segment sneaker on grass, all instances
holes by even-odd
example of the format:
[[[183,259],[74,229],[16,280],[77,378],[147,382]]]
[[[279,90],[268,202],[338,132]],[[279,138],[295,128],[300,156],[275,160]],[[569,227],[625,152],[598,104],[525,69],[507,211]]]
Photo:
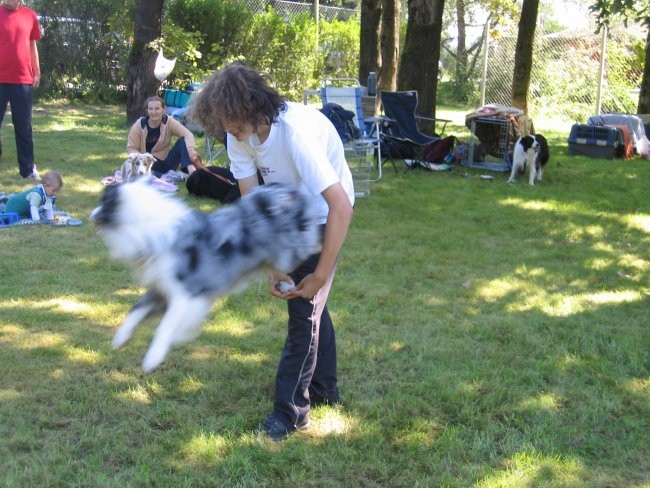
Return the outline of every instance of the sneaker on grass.
[[[271,413],[255,431],[257,433],[265,435],[275,442],[281,441],[287,438],[297,430],[306,430],[310,425],[309,415],[307,415],[295,425],[287,425],[276,412]]]
[[[30,180],[28,179],[39,181],[41,180],[41,178],[36,166],[35,164],[33,167],[32,173],[22,178],[25,180]]]

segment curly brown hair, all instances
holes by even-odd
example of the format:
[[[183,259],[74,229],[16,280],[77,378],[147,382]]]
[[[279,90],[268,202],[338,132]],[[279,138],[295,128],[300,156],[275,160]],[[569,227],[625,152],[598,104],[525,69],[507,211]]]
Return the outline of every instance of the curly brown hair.
[[[276,120],[280,112],[287,109],[285,100],[276,90],[270,87],[261,73],[239,62],[234,62],[211,75],[191,101],[188,112],[190,120],[203,129],[208,135],[219,137],[224,133],[224,122],[250,123],[255,129],[260,125],[269,125]]]

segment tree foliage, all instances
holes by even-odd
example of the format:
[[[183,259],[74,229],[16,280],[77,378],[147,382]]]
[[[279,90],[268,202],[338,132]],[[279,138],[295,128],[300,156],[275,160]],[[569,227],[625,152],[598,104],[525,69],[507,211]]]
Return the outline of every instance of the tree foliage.
[[[123,18],[132,16],[133,7],[128,0],[60,0],[56,1],[36,0],[31,5],[39,15],[43,34],[39,47],[42,77],[38,92],[39,96],[75,98],[89,98],[99,101],[114,101],[119,86],[123,86],[127,55],[132,36],[132,23]]]
[[[319,23],[319,33],[317,41],[316,24],[309,13],[292,14],[289,18],[269,7],[264,12],[252,13],[245,2],[222,0],[172,0],[168,7],[168,14],[163,29],[164,35],[154,42],[154,46],[163,46],[169,56],[177,57],[177,67],[169,78],[169,84],[182,87],[189,81],[200,81],[208,74],[228,62],[237,59],[266,72],[284,96],[299,101],[305,88],[318,86],[323,78],[346,77],[356,77],[358,72],[359,46],[359,19],[355,17],[342,21],[321,19]]]
[[[646,24],[650,23],[650,3],[646,0],[595,0],[590,7],[590,10],[596,14],[599,26],[606,25],[617,17],[622,18],[626,23],[630,20],[642,22]]]
[[[490,29],[487,33],[492,39],[500,36],[499,26],[514,19],[520,14],[516,3],[509,0],[445,0],[445,7],[446,16],[443,16],[443,25],[455,25],[456,35],[453,46],[450,38],[442,38],[441,57],[444,71],[451,80],[452,89],[451,96],[453,100],[463,102],[478,99],[476,77],[486,34],[485,29]],[[481,36],[469,41],[467,35],[468,28],[483,25],[484,32]]]
[[[627,26],[629,20],[640,22],[645,25],[647,31],[645,47],[645,59],[642,79],[640,89],[639,100],[637,108],[637,113],[650,113],[650,2],[647,0],[595,0],[589,9],[597,15],[597,20],[599,29],[604,27],[617,18],[621,18]]]
[[[201,74],[196,72],[191,68],[203,66],[204,70],[209,66],[220,66],[233,54],[233,50],[240,47],[246,32],[250,31],[253,15],[246,1],[238,0],[168,0],[168,12],[164,26],[165,32],[174,28],[178,28],[186,33],[187,38],[184,42],[179,34],[179,39],[169,39],[165,36],[161,41],[166,43],[169,49],[181,62],[181,69],[186,59],[191,59],[191,66],[185,66],[186,71],[185,76],[195,78]]]

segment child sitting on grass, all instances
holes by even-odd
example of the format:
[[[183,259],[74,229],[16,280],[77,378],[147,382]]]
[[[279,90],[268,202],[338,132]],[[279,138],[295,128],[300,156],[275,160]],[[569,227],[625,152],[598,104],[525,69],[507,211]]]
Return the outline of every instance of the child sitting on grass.
[[[57,194],[63,186],[62,176],[57,172],[52,171],[46,173],[42,179],[42,183],[25,191],[14,195],[10,197],[6,205],[5,212],[14,212],[19,214],[20,218],[30,218],[35,221],[41,220],[40,211],[42,207],[44,220],[54,220],[54,204]]]

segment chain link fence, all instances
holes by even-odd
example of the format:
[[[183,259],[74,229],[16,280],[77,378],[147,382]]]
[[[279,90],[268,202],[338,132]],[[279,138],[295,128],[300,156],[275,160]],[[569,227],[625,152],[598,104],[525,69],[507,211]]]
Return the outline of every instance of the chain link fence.
[[[562,12],[574,26],[564,28],[554,19],[540,14],[535,34],[529,96],[529,113],[533,116],[554,116],[578,122],[585,122],[589,115],[597,113],[636,113],[642,74],[645,33],[640,25],[616,25],[602,33],[595,33],[596,25],[587,8],[576,1],[567,1]],[[483,37],[480,51],[476,55],[479,59],[469,77],[474,91],[468,99],[480,105],[492,103],[510,106],[517,32],[516,22],[491,28],[481,25],[476,29],[482,31]],[[552,4],[548,1],[540,3],[540,12],[549,12]],[[445,40],[448,46],[456,41],[451,37]],[[452,64],[456,61],[447,57]]]
[[[531,77],[529,111],[532,117],[554,115],[579,122],[596,113],[635,113],[641,80],[646,32],[640,25],[614,26],[604,34],[596,34],[593,19],[580,0],[565,0],[562,13],[571,27],[562,27],[558,21],[550,16],[555,0],[541,0],[540,15],[536,30]],[[92,18],[77,12],[79,19],[48,17],[44,10],[42,20],[46,35],[41,43],[43,72],[50,74],[42,83],[62,83],[64,87],[53,91],[69,95],[67,87],[110,90],[121,83],[118,67],[125,61],[128,48],[124,40],[112,32],[105,19],[82,20]],[[485,21],[479,22],[468,35],[468,40],[482,40],[480,48],[467,63],[473,67],[460,77],[455,67],[453,25],[443,33],[443,44],[446,48],[441,57],[443,66],[438,98],[440,103],[466,104],[471,109],[487,103],[510,105],[518,18],[510,22],[485,29]],[[313,3],[279,0],[245,0],[252,12],[263,12],[271,8],[288,19],[298,14],[312,14]],[[359,10],[320,5],[319,18],[329,21],[359,18]],[[445,18],[454,19],[453,5],[447,1]],[[461,92],[468,94],[464,101],[456,96]],[[76,52],[81,46],[85,52]]]
[[[533,116],[555,116],[576,121],[583,121],[590,115],[596,113],[636,113],[643,66],[642,54],[646,35],[640,25],[616,25],[601,33],[596,33],[596,23],[582,0],[567,0],[562,3],[552,0],[541,1],[533,52],[530,88],[529,111]],[[510,105],[517,31],[516,20],[493,27],[481,23],[472,27],[481,35],[485,34],[480,50],[474,54],[479,58],[467,77],[459,83],[471,85],[471,95],[466,102],[483,105],[489,103]],[[270,6],[288,16],[299,13],[312,13],[313,4],[279,0],[248,0],[252,10],[260,11]],[[358,10],[323,6],[319,6],[320,17],[329,20],[346,20],[359,14]],[[447,73],[453,73],[454,58],[447,58],[451,64],[442,80],[454,83]],[[454,18],[455,12],[451,2],[446,2],[446,18]],[[442,40],[448,46],[453,45],[456,39],[450,36]],[[570,21],[568,27],[561,27],[564,21]]]
[[[282,0],[248,0],[247,2],[252,11],[257,12],[263,11],[267,8],[272,7],[276,12],[284,14],[288,18],[292,15],[303,13],[312,13],[313,9],[313,3],[305,3]],[[319,5],[319,16],[329,21],[336,20],[340,20],[345,21],[359,14],[357,9],[344,8]]]

